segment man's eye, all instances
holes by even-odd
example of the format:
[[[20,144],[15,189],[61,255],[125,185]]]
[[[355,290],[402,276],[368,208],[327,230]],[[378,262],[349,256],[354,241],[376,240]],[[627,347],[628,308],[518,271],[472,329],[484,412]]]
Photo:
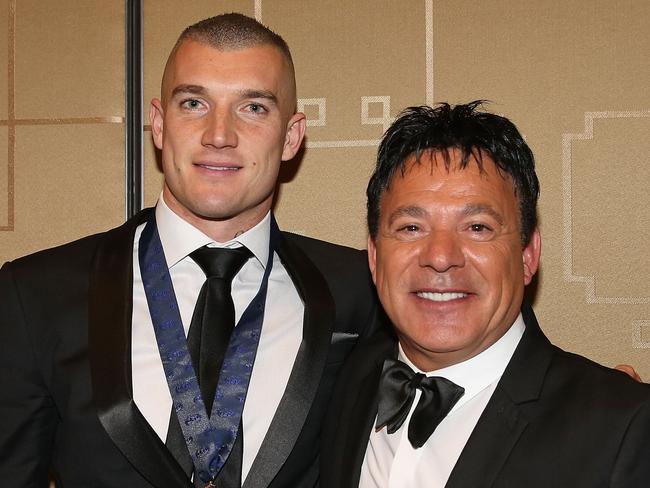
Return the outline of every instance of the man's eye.
[[[399,241],[415,241],[419,239],[426,234],[426,230],[418,224],[405,224],[401,225],[395,225],[390,233],[391,236]]]
[[[201,107],[201,103],[199,100],[193,99],[187,99],[189,100],[184,100],[181,104],[181,106],[188,109],[193,110],[199,109]]]
[[[248,108],[251,112],[256,113],[262,113],[266,112],[266,108],[263,105],[255,103],[248,104]]]
[[[415,232],[419,231],[419,226],[418,226],[414,224],[409,224],[403,226],[398,229],[399,232],[405,232],[409,233],[411,232]]]
[[[471,224],[470,226],[470,230],[477,233],[490,231],[491,229],[487,226],[483,224],[480,224],[476,223],[478,224]]]

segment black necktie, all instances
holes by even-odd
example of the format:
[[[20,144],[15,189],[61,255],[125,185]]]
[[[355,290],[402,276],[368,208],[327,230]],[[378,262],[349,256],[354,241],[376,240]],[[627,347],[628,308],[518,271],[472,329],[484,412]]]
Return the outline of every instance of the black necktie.
[[[187,340],[189,351],[208,415],[210,414],[220,371],[234,325],[235,313],[231,293],[231,281],[243,265],[252,255],[246,247],[232,249],[220,248],[211,248],[204,246],[189,255],[201,268],[206,276],[206,280],[201,288],[193,314]],[[193,467],[176,414],[172,411],[166,442],[167,446],[189,477],[192,473]]]
[[[206,246],[196,250],[189,255],[201,268],[207,277],[199,293],[188,335],[188,346],[208,415],[210,414],[221,367],[231,334],[235,324],[235,312],[231,294],[231,281],[251,255],[250,251],[244,247],[232,249],[222,248],[210,248]]]
[[[428,377],[421,373],[416,373],[408,366],[400,361],[387,358],[384,362],[379,388],[379,403],[376,429],[387,426],[387,432],[391,434],[398,430],[406,419],[415,397],[416,389],[421,389],[421,396],[408,425],[408,437],[413,447],[417,449],[423,445],[456,403],[465,394],[463,388],[442,377]]]

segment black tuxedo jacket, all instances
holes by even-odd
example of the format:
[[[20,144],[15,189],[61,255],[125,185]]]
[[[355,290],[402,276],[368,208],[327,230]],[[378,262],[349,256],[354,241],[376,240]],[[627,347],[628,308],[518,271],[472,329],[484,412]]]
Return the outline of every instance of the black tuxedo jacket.
[[[523,310],[526,330],[494,393],[471,435],[446,484],[448,488],[506,487],[511,488],[549,488],[650,487],[650,385],[637,383],[622,373],[602,366],[553,346],[542,333],[530,308],[525,305]],[[380,333],[352,354],[342,371],[325,423],[321,456],[321,488],[339,488],[358,487],[361,466],[377,411],[377,386],[384,358],[397,356],[397,345],[394,337]]]
[[[151,210],[146,210],[120,227],[5,264],[0,272],[0,487],[46,487],[49,469],[62,488],[114,487],[191,488],[189,480],[136,407],[132,399],[131,360],[132,265],[134,231]],[[321,425],[339,368],[359,336],[365,336],[374,325],[375,303],[365,253],[284,232],[278,253],[305,304],[303,339],[282,399],[244,485],[248,488],[313,486],[317,477],[319,440]]]

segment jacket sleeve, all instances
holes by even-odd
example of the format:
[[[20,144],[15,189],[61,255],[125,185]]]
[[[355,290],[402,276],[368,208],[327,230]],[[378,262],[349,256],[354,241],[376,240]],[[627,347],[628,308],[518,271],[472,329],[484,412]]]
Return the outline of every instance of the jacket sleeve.
[[[609,487],[614,488],[634,488],[650,486],[650,400],[646,400],[637,410],[633,416],[623,436],[613,469]]]
[[[11,263],[6,263],[0,270],[0,484],[17,488],[48,487],[48,473],[58,415],[34,353],[32,332],[23,312],[25,304],[21,303],[20,295],[14,279]]]

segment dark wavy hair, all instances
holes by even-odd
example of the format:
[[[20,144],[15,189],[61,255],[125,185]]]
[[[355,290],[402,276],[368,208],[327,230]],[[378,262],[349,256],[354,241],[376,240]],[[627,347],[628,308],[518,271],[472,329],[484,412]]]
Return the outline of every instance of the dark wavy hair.
[[[396,172],[405,173],[407,160],[414,154],[416,163],[420,164],[421,155],[431,151],[441,153],[448,170],[451,164],[450,151],[456,149],[461,151],[460,169],[464,169],[473,160],[483,172],[483,157],[488,156],[494,161],[500,174],[511,179],[519,205],[521,242],[524,246],[528,243],[531,235],[537,224],[536,207],[539,194],[539,183],[535,170],[534,155],[513,123],[505,117],[479,110],[485,101],[478,100],[469,103],[452,106],[444,102],[434,107],[426,106],[410,107],[402,111],[385,133],[380,144],[375,168],[367,188],[367,218],[369,233],[373,239],[377,237],[380,215],[380,200],[383,193],[389,186]]]

